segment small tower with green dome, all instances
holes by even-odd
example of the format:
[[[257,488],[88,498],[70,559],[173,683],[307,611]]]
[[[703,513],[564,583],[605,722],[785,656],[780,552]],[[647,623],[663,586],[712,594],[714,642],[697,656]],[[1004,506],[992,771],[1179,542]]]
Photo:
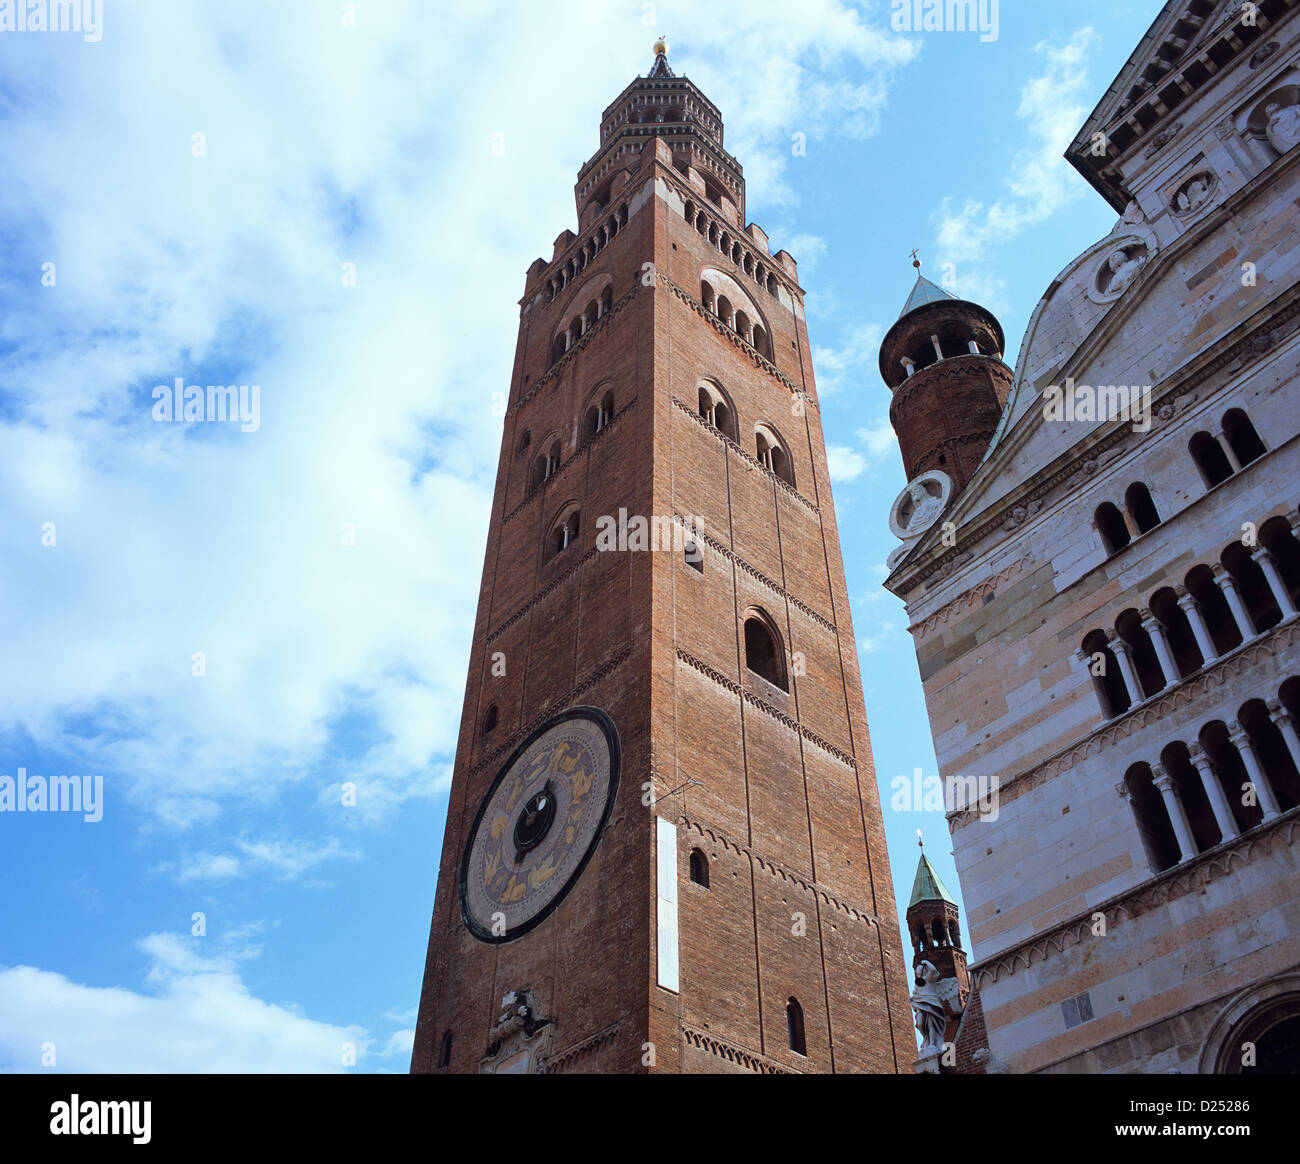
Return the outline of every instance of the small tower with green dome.
[[[906,914],[907,929],[913,952],[912,964],[915,978],[923,961],[928,961],[937,968],[941,981],[951,979],[956,983],[955,1009],[962,1010],[969,992],[966,952],[963,948],[957,904],[923,851],[923,841],[922,849]]]

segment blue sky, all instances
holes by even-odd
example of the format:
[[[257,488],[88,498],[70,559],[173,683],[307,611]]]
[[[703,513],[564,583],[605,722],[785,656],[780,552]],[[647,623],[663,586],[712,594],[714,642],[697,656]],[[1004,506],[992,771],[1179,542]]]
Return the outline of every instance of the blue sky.
[[[896,888],[905,903],[916,862],[915,829],[950,888],[958,889],[942,816],[888,810],[892,777],[936,768],[913,650],[900,603],[879,586],[893,540],[885,514],[905,481],[875,356],[912,283],[908,252],[919,247],[927,274],[998,313],[1013,361],[1027,318],[1057,271],[1113,226],[1115,215],[1059,156],[1155,16],[1158,3],[1002,0],[996,41],[964,33],[893,34],[887,4],[760,0],[738,8],[662,2],[431,6],[414,3],[108,3],[101,37],[0,31],[0,486],[0,771],[102,778],[105,809],[99,824],[66,814],[0,814],[0,1070],[406,1070],[499,442],[525,270],[574,219],[572,180],[594,149],[601,110],[651,59],[653,37],[668,34],[672,67],[692,78],[724,113],[727,145],[746,169],[749,217],[799,260]],[[261,426],[156,424],[150,392],[180,375],[188,383],[259,384]]]

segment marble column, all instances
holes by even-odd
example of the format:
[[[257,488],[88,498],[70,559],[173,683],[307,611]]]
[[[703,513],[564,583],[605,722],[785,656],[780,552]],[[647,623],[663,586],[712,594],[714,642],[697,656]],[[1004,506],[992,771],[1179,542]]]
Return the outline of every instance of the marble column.
[[[1228,840],[1238,835],[1239,831],[1221,782],[1217,775],[1209,758],[1200,744],[1192,744],[1189,748],[1190,759],[1199,776],[1210,803],[1223,840]]]
[[[1196,846],[1185,810],[1174,784],[1173,778],[1162,765],[1157,763],[1151,765],[1154,784],[1161,794],[1180,849],[1179,862],[1184,862],[1196,854]]]
[[[1114,656],[1118,662],[1122,680],[1130,699],[1130,706],[1134,706],[1141,702],[1143,698],[1131,658],[1131,647],[1121,638],[1117,636],[1109,640],[1109,645]]]
[[[1144,608],[1139,611],[1142,627],[1152,639],[1159,662],[1165,677],[1164,689],[1168,689],[1177,683],[1181,677],[1178,669],[1163,625],[1154,617],[1149,609]]]
[[[1229,462],[1234,474],[1240,471],[1242,466],[1224,433],[1220,431],[1216,437]]]
[[[1250,555],[1260,566],[1263,572],[1284,619],[1295,617],[1298,612],[1278,569],[1275,558],[1266,547],[1261,546]]]
[[[1186,614],[1195,639],[1203,657],[1203,662],[1207,665],[1218,656],[1203,615],[1195,598],[1191,593],[1183,590],[1177,600],[1177,604]]]
[[[1228,723],[1229,738],[1240,754],[1247,771],[1250,780],[1254,786],[1257,800],[1263,812],[1263,819],[1266,821],[1279,815],[1279,808],[1270,783],[1262,768],[1253,744],[1248,734],[1238,721],[1233,720]]]
[[[1243,638],[1243,642],[1255,637],[1256,633],[1239,591],[1235,578],[1221,565],[1214,565],[1213,570],[1214,580],[1223,593]]]
[[[1296,768],[1300,772],[1300,736],[1288,711],[1276,699],[1267,703],[1268,712],[1273,723],[1279,728]]]

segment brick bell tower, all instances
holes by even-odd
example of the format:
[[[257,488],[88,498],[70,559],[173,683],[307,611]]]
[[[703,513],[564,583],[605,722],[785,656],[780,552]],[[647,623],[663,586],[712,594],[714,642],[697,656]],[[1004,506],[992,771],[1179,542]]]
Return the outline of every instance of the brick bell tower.
[[[891,392],[890,421],[898,437],[908,481],[935,470],[951,479],[951,497],[961,492],[980,463],[999,422],[1013,379],[1013,372],[1001,359],[1005,341],[999,321],[983,307],[957,298],[919,274],[920,261],[914,261],[918,277],[899,318],[885,335],[879,353],[880,372]]]
[[[893,1072],[911,1070],[914,1046],[901,949],[796,264],[746,220],[741,166],[724,148],[721,114],[688,79],[674,75],[661,40],[649,75],[635,79],[603,113],[598,152],[578,171],[577,221],[527,273],[411,1066],[412,1072]]]
[[[914,985],[913,1007],[934,1015],[942,1029],[940,1045],[927,1044],[923,1030],[923,1043],[916,1069],[920,1073],[950,1073],[954,1068],[970,1074],[983,1071],[969,1062],[958,1063],[957,1045],[971,991],[967,966],[967,954],[963,948],[957,904],[924,853],[923,844],[905,918],[907,934],[911,944]],[[964,1041],[986,1039],[981,1027],[978,1031],[971,1029]],[[931,1028],[931,1038],[937,1039],[938,1028]]]

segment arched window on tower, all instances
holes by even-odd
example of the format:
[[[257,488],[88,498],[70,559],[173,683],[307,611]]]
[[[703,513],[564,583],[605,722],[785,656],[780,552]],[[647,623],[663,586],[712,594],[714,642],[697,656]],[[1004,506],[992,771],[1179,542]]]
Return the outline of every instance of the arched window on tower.
[[[1165,676],[1150,635],[1143,625],[1141,616],[1136,609],[1127,609],[1119,615],[1115,624],[1116,633],[1130,646],[1133,668],[1137,676],[1143,699],[1153,696],[1165,687],[1168,679],[1175,678]]]
[[[735,314],[734,323],[734,329],[740,336],[748,342],[751,338],[752,332],[752,326],[748,316],[743,310],[737,310]]]
[[[1219,558],[1223,566],[1235,580],[1254,631],[1260,633],[1282,622],[1282,614],[1272,590],[1262,569],[1239,540],[1225,548]]]
[[[530,487],[535,489],[551,478],[558,470],[560,462],[560,445],[557,439],[548,451],[538,456],[534,461]]]
[[[1127,546],[1130,541],[1130,535],[1122,514],[1116,506],[1109,502],[1104,502],[1095,510],[1094,521],[1106,551],[1108,555],[1114,555]]]
[[[453,1034],[449,1028],[444,1034],[440,1043],[437,1064],[438,1068],[445,1068],[450,1065],[451,1057]]]
[[[1203,748],[1222,787],[1238,831],[1243,833],[1261,822],[1263,814],[1258,802],[1247,803],[1249,798],[1242,795],[1243,787],[1251,778],[1231,733],[1223,721],[1215,719],[1201,727],[1196,740]],[[1204,837],[1197,835],[1198,846],[1202,849],[1210,847],[1214,837]],[[1219,834],[1216,826],[1214,834]]]
[[[689,863],[689,872],[691,882],[708,889],[710,885],[709,862],[705,854],[698,848],[693,848],[690,854]]]
[[[784,654],[776,635],[766,620],[756,615],[751,615],[744,622],[744,635],[745,656],[747,669],[782,691],[788,691],[784,662]]]
[[[589,440],[602,431],[609,423],[613,415],[614,400],[612,390],[608,390],[602,394],[600,398],[589,406],[584,417],[583,428],[584,439]]]
[[[1178,863],[1179,847],[1161,794],[1154,786],[1150,766],[1144,762],[1132,765],[1125,774],[1124,780],[1135,822],[1151,871],[1158,873]]]
[[[551,559],[576,542],[580,526],[580,517],[578,509],[574,508],[556,522],[548,536],[546,560]]]
[[[701,286],[701,303],[709,312],[715,312],[715,294],[711,285],[706,281],[702,281]]]
[[[1270,716],[1267,703],[1262,699],[1256,698],[1239,707],[1237,720],[1247,733],[1268,782],[1274,793],[1282,812],[1286,812],[1300,803],[1300,773],[1279,726]]]
[[[525,429],[519,439],[517,451],[520,454],[524,453],[529,447],[531,442],[531,434],[530,430]]]
[[[802,1056],[806,1056],[806,1046],[803,1011],[801,1006],[796,998],[792,997],[787,1001],[786,1011],[789,1049],[793,1052]]]
[[[1177,801],[1181,804],[1190,830],[1195,850],[1203,851],[1219,843],[1223,838],[1208,793],[1206,783],[1193,765],[1188,745],[1182,741],[1174,741],[1164,747],[1158,759],[1171,780]]]
[[[484,737],[488,736],[494,730],[497,725],[498,719],[498,705],[494,702],[487,709],[484,715],[482,723],[481,734]]]
[[[732,414],[723,391],[713,381],[705,381],[698,386],[698,405],[699,413],[703,419],[726,436],[734,439],[734,430],[732,422]]]
[[[1229,445],[1241,466],[1245,466],[1264,454],[1265,448],[1252,422],[1243,410],[1235,408],[1230,410],[1223,416],[1223,431]]]
[[[1187,614],[1178,604],[1176,591],[1169,587],[1165,587],[1152,595],[1149,604],[1151,612],[1164,628],[1179,676],[1185,678],[1200,668],[1205,662],[1192,630]]]
[[[1189,443],[1189,450],[1198,467],[1207,488],[1212,488],[1226,480],[1234,473],[1227,457],[1219,443],[1210,433],[1202,431],[1194,434]]]
[[[756,427],[755,434],[757,459],[762,465],[787,484],[793,487],[795,483],[789,454],[779,436],[770,428],[764,425]]]
[[[1143,482],[1131,484],[1125,494],[1125,503],[1129,513],[1141,534],[1152,530],[1160,523],[1161,519],[1147,487]]]
[[[1286,518],[1280,516],[1267,520],[1259,529],[1259,543],[1270,555],[1294,606],[1300,608],[1300,543],[1291,529]]]
[[[1223,592],[1215,580],[1211,567],[1202,564],[1195,567],[1185,576],[1184,585],[1193,598],[1205,623],[1217,656],[1222,656],[1241,644],[1243,640],[1243,632],[1239,627]]]
[[[1089,673],[1102,696],[1103,710],[1109,718],[1113,718],[1128,710],[1131,702],[1124,679],[1105,633],[1095,629],[1084,638],[1081,648],[1085,656]]]

